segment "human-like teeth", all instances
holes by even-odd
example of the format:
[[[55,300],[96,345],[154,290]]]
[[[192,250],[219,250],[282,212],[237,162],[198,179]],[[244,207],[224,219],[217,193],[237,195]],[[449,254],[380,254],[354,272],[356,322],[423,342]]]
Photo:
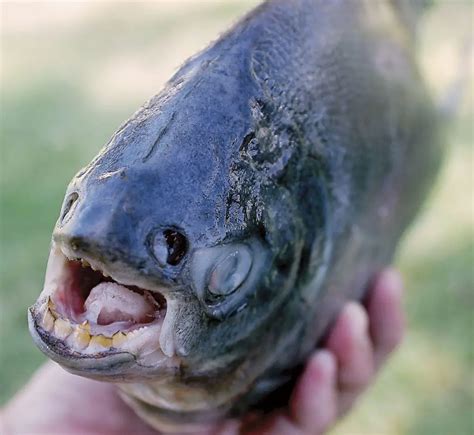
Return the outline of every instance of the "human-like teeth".
[[[112,339],[103,335],[96,335],[91,337],[90,341],[90,345],[103,347],[103,348],[107,349],[111,347],[112,345]]]
[[[73,332],[73,329],[70,323],[60,318],[54,322],[54,334],[59,338],[64,340],[65,339]]]
[[[146,326],[148,327],[143,327],[136,330],[132,331],[127,334],[127,340],[121,344],[120,349],[128,351],[134,354],[141,354],[144,352],[150,352],[159,349],[159,345],[158,336],[159,326]]]
[[[82,267],[83,267],[85,268],[90,267],[89,261],[88,263],[86,260],[81,259],[81,263]]]
[[[73,334],[69,337],[71,339],[73,346],[81,350],[86,348],[89,344],[91,340],[91,335],[84,329],[79,326],[74,328],[74,330]]]
[[[56,308],[55,304],[54,303],[50,297],[48,297],[47,304],[48,308],[51,310],[55,310]]]
[[[59,317],[58,313],[56,311],[56,306],[54,302],[49,298],[48,299],[47,306],[50,311],[55,319]]]
[[[86,354],[92,354],[107,351],[113,348],[145,356],[156,353],[162,354],[158,341],[160,325],[147,325],[131,331],[127,332],[118,331],[110,337],[102,334],[91,334],[91,324],[87,320],[80,324],[72,324],[66,319],[60,317],[48,307],[50,306],[48,301],[43,304],[44,311],[40,322],[43,329],[51,333],[57,338],[65,341],[72,350],[82,352]]]
[[[82,329],[90,334],[90,330],[91,330],[89,322],[86,320],[79,325],[78,324],[78,328]]]
[[[55,319],[49,309],[46,309],[43,316],[42,321],[42,328],[49,332],[53,330],[55,322]]]
[[[101,335],[92,335],[89,344],[86,349],[83,350],[84,353],[89,354],[94,354],[110,350],[112,343],[112,339],[108,337]]]
[[[121,346],[127,339],[127,334],[126,334],[122,332],[118,332],[112,336],[112,343],[113,347],[117,348]]]
[[[57,319],[59,316],[57,312],[56,311],[56,306],[52,300],[50,299],[52,298],[48,298],[47,305],[47,307],[43,309],[45,309],[50,312],[54,319]]]

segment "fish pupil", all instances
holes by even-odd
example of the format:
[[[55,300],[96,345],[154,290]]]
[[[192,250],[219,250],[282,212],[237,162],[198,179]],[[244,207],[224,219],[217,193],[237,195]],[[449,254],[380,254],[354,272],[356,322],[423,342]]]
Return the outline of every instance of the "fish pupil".
[[[185,236],[177,231],[173,230],[164,230],[163,234],[165,238],[168,249],[167,263],[171,265],[177,265],[185,255],[187,250],[187,241]]]

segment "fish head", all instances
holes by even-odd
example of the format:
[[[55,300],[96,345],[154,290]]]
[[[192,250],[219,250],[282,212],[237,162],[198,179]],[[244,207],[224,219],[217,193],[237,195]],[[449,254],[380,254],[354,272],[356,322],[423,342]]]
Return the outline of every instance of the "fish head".
[[[265,208],[251,182],[244,188],[239,173],[242,154],[256,137],[252,93],[241,78],[218,97],[207,97],[204,105],[202,95],[215,95],[212,77],[190,87],[202,86],[197,99],[192,92],[176,91],[182,82],[172,83],[164,93],[153,99],[122,126],[96,158],[75,176],[68,188],[60,215],[54,230],[44,289],[29,315],[31,333],[41,350],[71,372],[96,379],[127,383],[129,393],[143,397],[143,385],[158,385],[152,394],[159,396],[164,391],[175,391],[173,398],[166,396],[165,404],[175,401],[177,407],[204,402],[221,402],[244,391],[269,364],[272,357],[270,349],[262,351],[261,342],[272,343],[284,334],[285,320],[273,326],[294,282],[297,265],[293,260],[299,247],[292,249],[295,233],[288,230],[294,217],[289,208],[277,215],[272,204]],[[285,250],[275,242],[283,237],[286,244]],[[273,201],[285,204],[285,198],[273,196]],[[202,395],[196,402],[196,390]],[[287,258],[280,262],[283,251]]]

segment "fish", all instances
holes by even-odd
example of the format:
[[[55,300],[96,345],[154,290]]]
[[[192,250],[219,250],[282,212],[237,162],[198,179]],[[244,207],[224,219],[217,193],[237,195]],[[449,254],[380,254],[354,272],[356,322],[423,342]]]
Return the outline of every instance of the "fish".
[[[342,0],[269,0],[255,8],[209,46],[185,62],[164,87],[124,123],[89,165],[79,171],[70,182],[53,234],[43,290],[28,314],[30,334],[41,351],[71,373],[94,379],[116,383],[125,401],[154,428],[179,431],[255,409],[269,410],[284,399],[308,357],[323,340],[342,306],[349,300],[363,300],[374,275],[392,261],[398,243],[427,196],[443,156],[439,114],[420,73],[416,59],[415,3],[401,0],[347,2]]]

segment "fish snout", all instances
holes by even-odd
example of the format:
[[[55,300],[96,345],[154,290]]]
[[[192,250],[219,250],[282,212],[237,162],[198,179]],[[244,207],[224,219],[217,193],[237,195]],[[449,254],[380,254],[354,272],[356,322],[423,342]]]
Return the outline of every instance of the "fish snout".
[[[74,192],[66,196],[61,214],[53,233],[53,243],[70,259],[83,259],[92,264],[96,264],[101,269],[105,268],[113,271],[118,268],[127,269],[130,276],[146,276],[163,283],[170,283],[178,278],[187,260],[191,245],[189,237],[183,229],[167,223],[156,225],[156,221],[165,220],[159,214],[152,218],[137,207],[127,207],[125,199],[119,203],[110,201],[104,196],[101,201],[95,200],[91,196],[82,198],[79,193]]]
[[[100,243],[88,234],[86,232],[80,231],[77,228],[73,230],[69,229],[59,228],[54,231],[53,236],[53,243],[60,248],[63,253],[70,259],[79,259],[86,258],[90,259],[104,256],[100,254],[100,252],[105,250],[100,248]]]
[[[116,206],[110,205],[108,201],[86,201],[77,191],[66,196],[60,217],[53,232],[53,243],[59,247],[68,258],[83,258],[95,260],[105,263],[113,263],[117,261],[124,261],[129,257],[143,257],[143,253],[140,253],[140,244],[135,239],[136,229],[130,216],[125,213],[120,213]]]

